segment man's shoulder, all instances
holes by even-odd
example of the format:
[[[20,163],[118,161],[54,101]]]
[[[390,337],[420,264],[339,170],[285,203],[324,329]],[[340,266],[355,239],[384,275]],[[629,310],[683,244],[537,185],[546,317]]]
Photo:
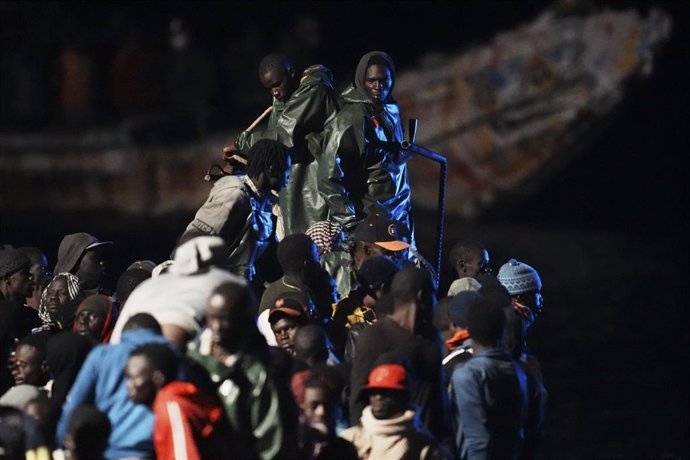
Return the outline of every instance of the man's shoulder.
[[[264,310],[272,307],[276,297],[281,294],[288,292],[303,292],[299,287],[288,284],[285,281],[285,275],[267,285],[261,298],[259,312],[260,313]]]
[[[119,344],[107,346],[107,350],[102,353],[107,354],[114,354],[128,353],[133,349],[141,345],[152,343],[162,343],[171,344],[164,336],[157,332],[150,329],[135,329],[123,331],[121,339]]]
[[[209,377],[214,384],[218,385],[230,375],[230,370],[228,367],[221,363],[214,357],[210,355],[202,353],[198,348],[198,344],[189,347],[187,350],[186,355],[189,359],[196,363],[200,366],[208,373]]]
[[[319,64],[315,64],[305,69],[300,79],[300,83],[298,89],[298,91],[304,88],[310,88],[323,89],[324,91],[333,92],[333,75],[329,68]]]
[[[183,418],[187,418],[191,415],[198,412],[200,408],[198,406],[197,397],[199,393],[198,389],[193,384],[186,382],[170,382],[161,389],[156,396],[152,408],[156,418],[160,417],[167,412],[171,414],[178,412]]]
[[[199,350],[192,347],[187,350],[187,356],[197,362],[207,370],[212,380],[217,384],[220,384],[237,372],[240,371],[253,386],[266,380],[268,373],[266,364],[262,360],[257,358],[250,354],[241,354],[236,362],[229,367],[219,362],[215,357],[201,353]]]
[[[283,286],[285,286],[284,280],[284,276],[272,282],[271,282],[266,285],[266,290],[271,289],[277,289]]]
[[[357,424],[346,429],[342,431],[339,435],[339,437],[344,439],[350,442],[354,442],[358,438],[362,436],[365,433],[363,428],[361,425]]]
[[[409,332],[403,328],[394,320],[389,316],[384,316],[377,321],[374,325],[379,334],[383,334],[397,336],[401,336],[407,338],[411,340],[417,340],[417,337]]]
[[[458,375],[458,378],[469,378],[474,375],[482,375],[487,376],[503,369],[507,369],[512,372],[514,372],[513,362],[507,354],[495,352],[485,353],[476,353],[462,366],[454,368],[453,376]]]
[[[429,431],[423,426],[418,426],[414,431],[410,433],[410,440],[417,444],[418,448],[422,448],[424,446],[432,446],[436,447],[438,445],[438,441],[436,437]]]
[[[387,317],[383,317],[368,327],[365,327],[359,334],[357,340],[357,344],[365,344],[369,347],[385,348],[391,341],[391,331],[394,330],[395,323]],[[393,326],[389,324],[393,322]]]
[[[88,354],[84,362],[85,366],[88,362],[95,363],[100,366],[104,358],[110,355],[114,355],[118,352],[116,347],[120,345],[115,345],[99,344],[92,349]]]
[[[245,185],[244,175],[236,175],[227,175],[220,178],[214,183],[213,187],[213,191],[218,192],[222,191],[226,191],[226,193],[230,193],[232,190],[236,193],[248,193],[247,189]]]
[[[187,401],[190,396],[198,394],[199,392],[195,385],[189,382],[176,381],[166,384],[164,387],[160,389],[156,397],[155,403],[158,404],[165,403],[171,401]]]
[[[335,123],[351,123],[357,120],[361,128],[362,117],[368,114],[367,104],[360,102],[345,102],[333,119]]]
[[[229,175],[221,178],[216,181],[209,195],[209,201],[217,201],[229,204],[233,206],[244,206],[247,210],[251,210],[250,201],[250,190],[245,181],[246,176],[240,175]]]

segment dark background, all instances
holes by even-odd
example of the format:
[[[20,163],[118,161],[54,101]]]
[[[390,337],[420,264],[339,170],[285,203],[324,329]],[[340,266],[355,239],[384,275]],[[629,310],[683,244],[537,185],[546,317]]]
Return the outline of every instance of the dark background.
[[[614,2],[607,5],[616,9],[635,7],[644,13],[653,4],[670,13],[674,21],[673,35],[657,56],[652,77],[632,83],[622,104],[606,119],[586,150],[543,183],[533,195],[513,200],[507,199],[471,221],[447,215],[446,246],[466,236],[482,239],[490,250],[494,271],[512,256],[537,268],[544,282],[545,314],[533,331],[529,341],[541,360],[550,399],[547,433],[542,452],[544,458],[688,458],[688,189],[688,2]],[[95,2],[27,3],[19,8],[2,3],[3,53],[35,28],[34,34],[71,24],[72,33],[87,40],[88,47],[105,60],[113,48],[101,33],[116,15],[143,25],[152,46],[163,47],[168,20],[176,15],[188,20],[199,44],[220,61],[227,41],[259,36],[258,49],[269,51],[285,37],[297,17],[308,13],[319,20],[321,41],[303,57],[332,67],[338,81],[347,83],[361,54],[375,48],[390,51],[401,68],[413,65],[422,54],[433,50],[452,51],[489,41],[495,34],[532,20],[549,2],[326,2],[245,3],[209,2]],[[66,232],[85,231],[116,242],[119,268],[135,259],[165,260],[174,241],[189,220],[190,214],[137,218],[118,216],[105,210],[97,215],[56,215],[48,211],[32,212],[3,210],[0,219],[1,242],[42,247],[54,263],[59,241]],[[233,110],[233,70],[220,70],[216,124],[245,123],[248,117]],[[31,127],[3,116],[4,131],[61,129],[60,117],[53,115]],[[97,125],[116,123],[119,118],[107,104],[107,95],[101,95],[104,101],[93,122]],[[433,248],[433,235],[420,226],[419,244],[429,254]],[[254,75],[257,61],[237,63],[234,72]],[[422,220],[434,216],[418,211]]]

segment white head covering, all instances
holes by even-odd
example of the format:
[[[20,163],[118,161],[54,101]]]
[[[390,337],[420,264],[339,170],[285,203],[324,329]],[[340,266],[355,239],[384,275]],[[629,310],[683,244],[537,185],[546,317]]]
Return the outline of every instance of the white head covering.
[[[461,292],[468,291],[477,291],[483,286],[477,280],[471,277],[465,277],[454,280],[451,284],[448,291],[448,296],[452,296],[456,295]]]
[[[212,266],[222,266],[226,255],[226,244],[222,238],[215,236],[200,236],[192,239],[179,246],[175,251],[173,259],[174,263],[169,269],[170,273],[180,275],[190,275]]]

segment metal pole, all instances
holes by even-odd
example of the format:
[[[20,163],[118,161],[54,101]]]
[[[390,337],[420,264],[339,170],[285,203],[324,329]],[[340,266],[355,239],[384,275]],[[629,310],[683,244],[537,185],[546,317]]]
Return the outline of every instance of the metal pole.
[[[400,145],[401,149],[406,150],[424,157],[440,164],[440,174],[438,192],[438,200],[436,246],[436,284],[439,284],[442,262],[442,249],[444,234],[445,203],[446,199],[447,169],[447,158],[440,154],[415,144],[409,141],[403,141]],[[412,139],[416,131],[416,119],[414,123],[414,131],[412,131],[412,120],[410,120],[410,134]]]

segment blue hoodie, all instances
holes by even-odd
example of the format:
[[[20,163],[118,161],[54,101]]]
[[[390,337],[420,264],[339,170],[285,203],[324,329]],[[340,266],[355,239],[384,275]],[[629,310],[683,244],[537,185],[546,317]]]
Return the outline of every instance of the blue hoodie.
[[[128,399],[124,369],[131,351],[144,343],[170,343],[161,335],[149,329],[137,329],[123,332],[120,343],[116,345],[101,345],[92,350],[83,365],[67,397],[57,429],[57,444],[62,447],[69,420],[75,409],[84,404],[92,404],[108,416],[112,428],[108,447],[105,453],[106,458],[110,459],[130,457],[155,458],[155,451],[153,443],[153,431],[154,419],[153,414],[148,406],[134,403]]]

